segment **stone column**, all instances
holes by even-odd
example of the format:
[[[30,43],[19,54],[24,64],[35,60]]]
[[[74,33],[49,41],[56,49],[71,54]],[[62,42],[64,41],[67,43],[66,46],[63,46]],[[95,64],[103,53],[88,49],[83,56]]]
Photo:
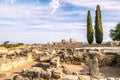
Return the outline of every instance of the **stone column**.
[[[83,49],[83,53],[87,53],[87,51],[84,47]]]
[[[60,64],[60,57],[57,57],[56,64],[56,68],[59,68]]]
[[[120,66],[120,53],[117,53],[116,58],[116,63],[119,68]]]
[[[28,61],[32,61],[33,60],[32,57],[33,56],[32,53],[28,53],[27,57],[28,56],[27,60],[28,58]]]
[[[96,77],[99,76],[99,69],[97,56],[96,51],[92,52],[94,51],[90,52],[89,57],[90,57],[89,64],[89,68],[90,74],[92,77]]]
[[[3,55],[2,60],[4,63],[8,60],[6,60],[6,55]]]
[[[88,49],[84,49],[83,55],[84,55],[85,64],[89,65],[89,50]]]
[[[50,60],[50,67],[55,68],[59,68],[60,64],[60,58],[58,57],[56,57]]]

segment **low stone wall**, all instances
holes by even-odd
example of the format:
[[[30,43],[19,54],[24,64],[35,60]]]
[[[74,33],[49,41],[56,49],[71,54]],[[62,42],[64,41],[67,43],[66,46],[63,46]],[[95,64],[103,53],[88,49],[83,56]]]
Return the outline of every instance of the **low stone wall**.
[[[14,69],[19,68],[19,67],[28,62],[32,61],[32,56],[30,55],[27,56],[29,57],[20,57],[13,59],[6,59],[5,61],[1,62],[0,68],[0,72],[12,71],[10,70]]]
[[[86,47],[88,48],[79,48],[81,49],[77,48],[79,49],[69,48],[63,49],[55,51],[53,55],[52,52],[46,52],[42,51],[44,52],[38,50],[35,54],[35,52],[33,52],[33,58],[35,61],[46,62],[44,61],[49,61],[54,57],[60,57],[60,62],[62,63],[66,62],[64,63],[73,64],[77,64],[86,63],[84,64],[89,65],[89,61],[90,57],[89,55],[91,52],[92,51],[96,51],[97,56],[99,65],[100,67],[103,66],[107,66],[105,65],[110,66],[111,66],[116,64],[116,60],[118,64],[119,63],[119,59],[115,59],[118,57],[116,57],[119,49],[118,47],[114,48],[112,48],[116,50],[111,50],[111,48],[110,48],[105,47],[105,49],[101,48],[93,48],[93,46],[90,50],[90,47]],[[108,50],[110,49],[110,51]],[[107,49],[107,53],[106,51]],[[37,53],[38,52],[40,53]]]

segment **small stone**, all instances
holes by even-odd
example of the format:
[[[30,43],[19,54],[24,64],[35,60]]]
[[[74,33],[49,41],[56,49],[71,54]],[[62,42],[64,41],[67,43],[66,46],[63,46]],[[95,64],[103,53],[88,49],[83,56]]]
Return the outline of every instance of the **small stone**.
[[[57,79],[63,78],[62,77],[62,72],[60,70],[56,69],[55,68],[52,72],[52,78]]]

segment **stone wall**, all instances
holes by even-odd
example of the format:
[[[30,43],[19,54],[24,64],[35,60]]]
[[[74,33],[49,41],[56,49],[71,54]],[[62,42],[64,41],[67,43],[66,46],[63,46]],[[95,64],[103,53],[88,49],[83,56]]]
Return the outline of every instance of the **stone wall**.
[[[49,61],[54,57],[60,57],[60,62],[63,63],[73,64],[77,64],[86,63],[84,64],[89,65],[89,60],[90,56],[89,54],[93,51],[95,51],[97,56],[99,65],[100,67],[103,66],[107,66],[105,65],[110,66],[112,66],[116,64],[116,60],[117,60],[117,64],[119,60],[120,59],[116,59],[116,57],[118,52],[111,52],[111,49],[109,53],[107,49],[107,53],[105,49],[87,49],[83,48],[79,49],[69,48],[67,48],[65,49],[50,50],[46,51],[48,50],[44,51],[36,50],[37,51],[33,52],[33,59],[37,61],[43,62],[45,61]]]
[[[19,67],[28,62],[32,61],[32,56],[30,55],[27,56],[29,57],[17,57],[13,59],[9,59],[5,58],[4,61],[3,59],[0,65],[0,72],[3,73],[1,72],[11,71],[13,69],[19,68]]]
[[[56,78],[54,79],[61,77],[61,70],[58,70],[61,68],[61,64],[63,63],[72,64],[80,64],[85,63],[88,67],[89,65],[90,70],[91,71],[89,71],[92,76],[96,76],[99,75],[99,68],[103,66],[115,66],[120,67],[120,56],[119,52],[115,52],[113,49],[109,51],[110,50],[100,49],[102,48],[96,49],[98,48],[93,48],[93,47],[89,49],[87,48],[82,48],[78,49],[70,47],[66,46],[68,47],[61,48],[63,47],[58,48],[57,44],[55,48],[50,47],[52,46],[46,47],[46,46],[42,48],[36,45],[32,46],[29,46],[29,48],[25,47],[24,48],[20,48],[6,49],[0,50],[0,60],[1,58],[0,67],[0,73],[10,71],[14,69],[18,68],[24,64],[33,60],[35,61],[42,62],[47,62],[51,65],[49,66],[50,72],[50,74],[49,75],[47,69],[45,70],[39,71],[41,77],[41,73],[43,79],[49,77]],[[31,74],[27,76],[30,76],[34,73],[36,76],[37,72],[31,71],[27,73]],[[111,51],[113,50],[114,52]]]

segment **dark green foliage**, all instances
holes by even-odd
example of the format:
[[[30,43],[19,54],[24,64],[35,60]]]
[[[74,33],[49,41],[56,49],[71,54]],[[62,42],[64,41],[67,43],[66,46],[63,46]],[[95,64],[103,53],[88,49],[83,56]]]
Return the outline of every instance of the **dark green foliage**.
[[[2,47],[10,48],[17,47],[24,45],[24,43],[11,44],[10,45],[9,41],[5,41],[2,45],[0,45]]]
[[[2,44],[9,44],[10,41],[6,41]]]
[[[89,44],[92,44],[93,42],[93,33],[92,24],[92,20],[90,12],[90,10],[88,10],[87,19],[87,40]]]
[[[100,6],[98,5],[97,4],[96,11],[95,24],[95,35],[96,43],[101,44],[103,40],[103,31],[102,27],[101,14]]]
[[[120,41],[120,22],[116,25],[115,29],[111,29],[110,32],[110,36],[112,39],[112,40],[116,41],[114,40],[119,41]]]

